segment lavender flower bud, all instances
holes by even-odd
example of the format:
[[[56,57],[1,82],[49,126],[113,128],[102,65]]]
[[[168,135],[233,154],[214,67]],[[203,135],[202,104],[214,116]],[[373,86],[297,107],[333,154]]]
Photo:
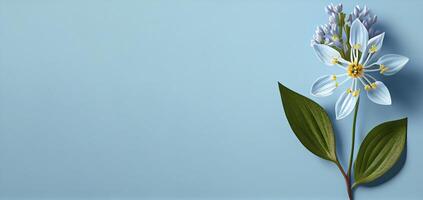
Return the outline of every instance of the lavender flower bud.
[[[323,29],[321,27],[317,27],[315,33],[317,35],[324,35]]]
[[[331,16],[335,18],[337,21],[339,17],[338,14],[338,13],[332,13],[332,15]]]
[[[354,8],[355,11],[356,9],[359,14],[361,11],[361,9],[359,5],[355,5],[357,6]]]
[[[337,33],[337,32],[339,29],[337,25],[338,24],[331,24],[331,34],[333,32]]]
[[[352,15],[348,15],[348,16],[346,20],[350,25],[352,22]]]
[[[342,12],[343,8],[343,6],[341,3],[339,4],[335,7],[335,11],[338,13]]]
[[[333,6],[329,5],[325,7],[325,10],[328,15],[329,15],[333,12],[334,12],[332,7]]]
[[[320,33],[315,33],[314,36],[317,37],[318,36],[322,38],[324,37],[324,33],[318,32]]]
[[[356,6],[354,9],[353,13],[356,18],[358,18],[360,14],[360,10],[359,6]]]
[[[375,30],[372,28],[371,27],[368,31],[369,35],[369,37],[373,37],[375,34]]]
[[[369,10],[366,5],[365,5],[362,11],[363,18],[364,17],[365,17],[369,14]]]
[[[322,42],[324,38],[324,36],[320,35],[315,35],[314,38],[317,42]]]
[[[330,29],[330,27],[326,24],[322,26],[322,28],[325,34],[328,34]]]
[[[373,26],[374,23],[372,18],[367,18],[366,20],[366,24],[365,25],[367,29],[368,29]]]
[[[337,24],[337,22],[336,17],[332,15],[332,16],[329,17],[329,23],[332,24]]]
[[[372,25],[376,23],[377,21],[377,16],[375,14],[372,19]]]

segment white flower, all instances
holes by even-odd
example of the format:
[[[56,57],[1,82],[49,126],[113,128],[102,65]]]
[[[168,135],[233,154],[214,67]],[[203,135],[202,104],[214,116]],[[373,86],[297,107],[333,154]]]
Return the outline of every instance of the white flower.
[[[349,42],[351,46],[350,61],[343,59],[338,51],[327,45],[323,44],[318,44],[312,45],[318,58],[327,65],[340,67],[347,72],[341,74],[324,76],[317,79],[312,86],[311,91],[312,95],[320,97],[328,96],[334,93],[335,89],[347,82],[351,79],[351,84],[346,91],[341,94],[335,105],[336,118],[341,119],[345,117],[353,111],[360,92],[359,83],[363,85],[369,99],[375,103],[383,105],[391,105],[391,97],[388,89],[382,82],[377,80],[368,73],[377,72],[384,75],[393,75],[403,68],[409,59],[403,56],[391,54],[385,55],[379,58],[375,63],[367,64],[373,57],[381,49],[384,37],[384,33],[377,35],[369,40],[368,32],[365,26],[357,18],[351,25]],[[344,80],[338,81],[342,78]]]

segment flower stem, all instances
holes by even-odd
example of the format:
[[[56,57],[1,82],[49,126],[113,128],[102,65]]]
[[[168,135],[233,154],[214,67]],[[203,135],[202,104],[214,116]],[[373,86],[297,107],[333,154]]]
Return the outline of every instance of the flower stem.
[[[353,200],[353,196],[352,189],[350,182],[350,180],[346,173],[344,171],[342,167],[338,161],[335,162],[335,163],[341,172],[341,173],[343,176],[346,184],[348,196],[350,200]]]
[[[355,140],[356,124],[358,110],[359,104],[359,99],[358,97],[355,107],[354,116],[353,120],[352,133],[352,141],[350,155],[349,164],[347,174],[348,178],[349,176],[349,180],[351,183],[351,171],[353,159],[354,153]]]
[[[351,183],[352,183],[351,178],[352,180],[351,173],[352,165],[354,153],[355,139],[356,126],[357,116],[359,104],[359,99],[358,97],[354,110],[355,108],[354,114],[352,130],[352,140],[350,156],[348,169],[346,174],[338,161],[337,160],[336,164],[341,172],[345,180],[347,188],[348,196],[350,200],[353,200],[353,195]]]

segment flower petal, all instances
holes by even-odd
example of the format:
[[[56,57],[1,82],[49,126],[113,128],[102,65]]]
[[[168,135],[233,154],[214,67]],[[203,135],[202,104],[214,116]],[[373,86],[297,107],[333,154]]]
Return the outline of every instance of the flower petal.
[[[349,39],[350,44],[352,47],[357,46],[360,51],[363,52],[367,49],[368,39],[369,38],[367,29],[366,28],[361,22],[359,19],[357,19],[352,23],[350,31],[350,41]]]
[[[332,66],[338,63],[334,61],[339,61],[346,62],[341,56],[339,52],[332,48],[327,45],[321,44],[314,44],[313,47],[317,56],[323,63],[327,65]]]
[[[372,38],[368,41],[368,43],[367,47],[370,53],[374,53],[380,50],[382,46],[385,34],[384,32]]]
[[[319,78],[314,82],[311,88],[311,94],[318,97],[323,97],[331,95],[337,87],[338,84],[336,80],[336,76],[332,75],[327,75]]]
[[[336,118],[338,120],[339,120],[346,117],[347,116],[352,112],[356,104],[358,97],[359,96],[354,96],[351,92],[345,91],[340,95],[340,96],[337,101],[335,106]]]
[[[400,55],[391,54],[387,54],[379,58],[379,60],[375,63],[379,65],[381,70],[380,73],[386,75],[392,75],[396,73],[402,69],[409,60],[408,58]]]
[[[372,82],[372,87],[368,90],[367,91],[367,95],[369,99],[375,103],[382,105],[391,105],[391,98],[390,93],[388,89],[382,82],[378,81],[377,81],[373,83]]]
[[[362,56],[360,60],[360,64],[363,64],[367,58],[368,54],[374,54],[380,51],[381,48],[383,43],[385,33],[382,33],[374,37],[369,40],[367,45],[366,52],[362,54]]]

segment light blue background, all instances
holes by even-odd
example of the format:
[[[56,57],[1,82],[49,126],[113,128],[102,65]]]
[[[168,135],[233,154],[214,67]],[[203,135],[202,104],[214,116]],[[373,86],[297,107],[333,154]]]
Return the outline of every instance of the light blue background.
[[[272,199],[346,199],[344,181],[334,165],[317,158],[302,147],[289,128],[280,103],[277,80],[308,97],[311,83],[319,76],[341,71],[322,65],[308,44],[316,26],[328,21],[323,9],[330,1],[234,1],[158,1],[81,1],[8,1],[2,0],[0,4],[0,198],[5,199]],[[393,106],[378,106],[363,98],[359,114],[358,143],[364,138],[366,132],[378,123],[409,116],[407,159],[401,171],[386,183],[376,187],[361,187],[355,192],[357,199],[421,199],[423,195],[421,186],[423,163],[423,116],[421,102],[423,98],[423,46],[421,22],[423,18],[423,1],[364,1],[380,18],[379,27],[386,31],[385,51],[406,55],[411,59],[406,68],[395,76],[382,79],[391,90]],[[350,141],[351,117],[335,122],[341,161],[346,167]],[[312,98],[321,104],[332,114],[337,95],[326,99]],[[356,3],[346,3],[345,8],[350,12]]]

